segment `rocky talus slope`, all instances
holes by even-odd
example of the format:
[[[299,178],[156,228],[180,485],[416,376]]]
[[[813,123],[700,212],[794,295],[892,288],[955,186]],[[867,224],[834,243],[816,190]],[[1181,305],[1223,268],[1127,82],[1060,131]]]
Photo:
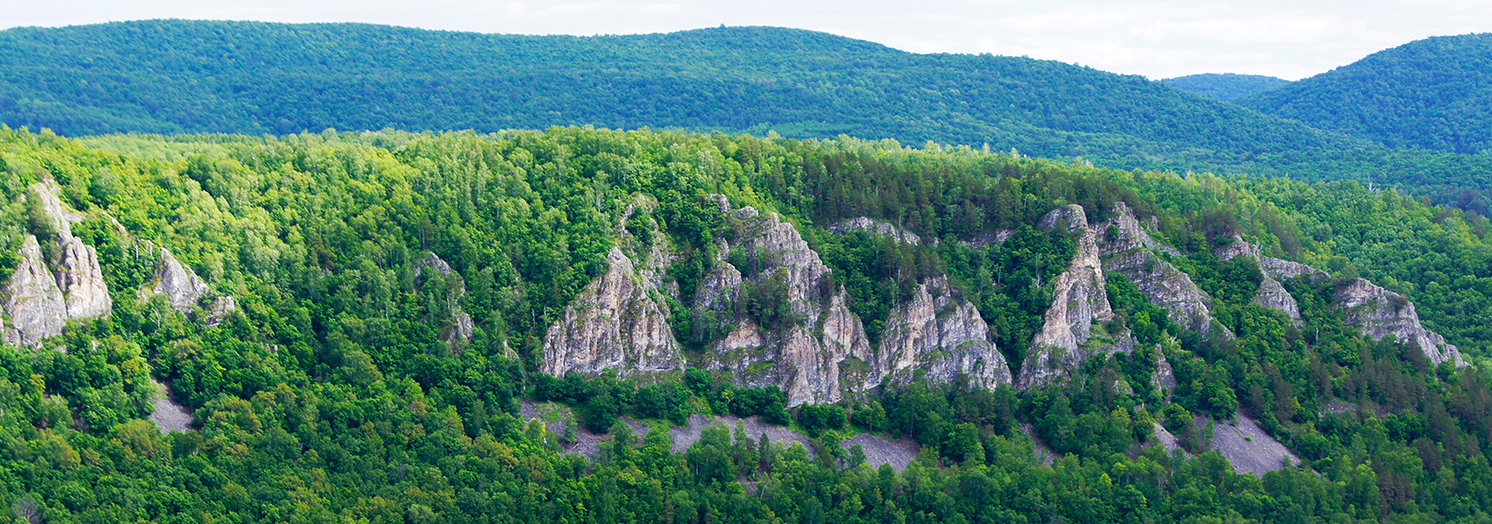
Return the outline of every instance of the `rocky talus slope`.
[[[606,273],[586,287],[567,308],[563,317],[548,329],[543,346],[544,356],[541,371],[556,377],[568,373],[597,374],[609,369],[617,370],[619,376],[643,375],[683,369],[685,362],[668,321],[668,308],[659,287],[659,281],[670,260],[666,236],[660,233],[646,235],[653,241],[644,243],[623,226],[619,226],[620,245],[609,250]],[[623,225],[637,209],[635,204],[623,218]],[[649,220],[649,227],[656,230],[656,223]],[[652,203],[645,203],[642,208],[650,208]]]

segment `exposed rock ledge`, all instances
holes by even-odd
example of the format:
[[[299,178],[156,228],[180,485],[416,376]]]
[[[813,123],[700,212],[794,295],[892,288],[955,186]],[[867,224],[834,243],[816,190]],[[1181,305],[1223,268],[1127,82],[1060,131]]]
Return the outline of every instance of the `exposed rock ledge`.
[[[846,392],[863,386],[871,351],[859,318],[847,309],[848,296],[842,285],[830,289],[826,285],[830,270],[807,244],[795,228],[774,213],[763,215],[749,205],[733,212],[729,218],[742,226],[733,246],[721,239],[720,257],[694,297],[696,318],[716,318],[715,328],[727,331],[728,335],[714,343],[704,365],[709,368],[730,373],[737,384],[744,386],[780,386],[787,394],[790,405],[837,402]],[[736,317],[730,306],[738,299],[745,282],[764,286],[780,279],[792,316],[776,326],[759,326],[750,317]],[[747,275],[727,261],[734,250],[742,250],[754,262]],[[853,372],[862,376],[841,375],[842,368]]]
[[[888,316],[872,374],[866,385],[872,387],[887,380],[910,380],[917,370],[926,370],[925,379],[935,383],[950,383],[958,374],[968,374],[972,386],[988,388],[1011,383],[1009,368],[1003,355],[989,339],[988,327],[973,304],[955,295],[945,278],[933,278],[919,285],[913,298],[895,308]]]
[[[567,308],[564,316],[548,329],[544,342],[541,371],[552,376],[562,376],[567,373],[596,374],[613,368],[620,376],[643,375],[683,369],[685,362],[668,321],[668,307],[657,285],[669,261],[668,242],[661,232],[653,231],[652,242],[645,245],[623,226],[619,226],[619,244],[608,252],[606,272],[580,292]],[[623,225],[639,208],[651,208],[655,203],[645,199],[631,205],[621,219]],[[623,245],[642,261],[638,264],[622,250]],[[655,230],[658,224],[650,218],[648,227]]]
[[[1260,269],[1262,276],[1262,280],[1251,302],[1262,307],[1271,308],[1283,312],[1298,324],[1300,319],[1298,304],[1283,286],[1276,278],[1275,274],[1306,274],[1292,267],[1297,263],[1262,256],[1258,248],[1244,241],[1241,237],[1235,236],[1233,243],[1218,249],[1214,254],[1220,260],[1226,262],[1235,258],[1244,257],[1254,260]],[[1271,262],[1266,268],[1266,259]]]
[[[913,245],[918,245],[922,242],[919,236],[890,223],[865,217],[856,217],[838,222],[826,228],[829,232],[837,234],[844,234],[852,232],[863,231],[886,236],[898,242]]]
[[[46,338],[60,335],[66,322],[67,307],[62,292],[58,287],[54,275],[46,268],[36,236],[27,235],[19,251],[19,262],[6,288],[5,310],[10,314],[11,324],[6,331],[6,342],[31,346]]]
[[[1415,344],[1435,366],[1449,361],[1458,367],[1467,365],[1457,348],[1447,342],[1443,336],[1425,329],[1421,323],[1414,304],[1402,295],[1385,289],[1360,278],[1339,281],[1333,299],[1338,310],[1345,311],[1347,324],[1360,328],[1365,335],[1376,340],[1393,334],[1399,342]]]
[[[1098,246],[1105,269],[1123,275],[1154,304],[1167,310],[1174,321],[1205,336],[1210,336],[1210,329],[1214,323],[1208,304],[1212,299],[1196,286],[1189,276],[1160,257],[1155,252],[1179,255],[1177,251],[1152,239],[1135,218],[1132,211],[1121,202],[1116,203],[1115,217],[1096,228],[1103,232],[1099,235]],[[1220,325],[1222,337],[1233,338],[1232,333]]]
[[[1016,386],[1023,389],[1055,383],[1066,377],[1092,355],[1116,349],[1125,351],[1130,345],[1127,332],[1117,340],[1109,339],[1100,344],[1091,344],[1094,324],[1114,320],[1106,290],[1106,282],[1098,255],[1095,232],[1088,226],[1083,208],[1076,205],[1069,205],[1051,212],[1040,221],[1041,228],[1049,229],[1061,226],[1078,233],[1077,249],[1068,269],[1058,277],[1054,287],[1052,302],[1045,315],[1043,329],[1036,334],[1027,353]]]

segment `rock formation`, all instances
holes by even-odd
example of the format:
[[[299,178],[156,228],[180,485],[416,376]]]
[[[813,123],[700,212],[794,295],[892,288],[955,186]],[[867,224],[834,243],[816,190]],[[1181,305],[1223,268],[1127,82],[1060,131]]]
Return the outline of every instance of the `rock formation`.
[[[38,199],[39,204],[51,227],[53,233],[56,237],[59,246],[64,246],[74,239],[70,228],[71,222],[81,221],[82,217],[64,206],[59,197],[60,189],[54,180],[49,178],[30,186],[29,197]]]
[[[6,287],[5,309],[11,318],[11,326],[6,331],[7,342],[33,346],[45,338],[60,335],[66,323],[67,306],[61,291],[57,286],[56,278],[47,268],[36,237],[27,235],[18,253],[19,259],[16,270]]]
[[[1257,247],[1244,241],[1241,237],[1235,236],[1233,243],[1216,250],[1215,254],[1219,260],[1226,262],[1239,257],[1244,257],[1254,260],[1260,269],[1262,277],[1260,284],[1251,302],[1262,307],[1271,308],[1283,312],[1298,324],[1300,318],[1298,304],[1274,275],[1290,273],[1303,274],[1291,265],[1296,263],[1270,258],[1270,269],[1266,269],[1265,260]]]
[[[1387,290],[1358,277],[1338,282],[1333,301],[1337,309],[1344,312],[1348,324],[1359,328],[1364,335],[1376,340],[1393,334],[1399,342],[1417,345],[1434,366],[1449,361],[1458,366],[1467,365],[1455,346],[1448,343],[1443,336],[1425,329],[1421,323],[1414,305],[1403,295]]]
[[[440,335],[441,340],[447,343],[468,342],[474,333],[475,327],[472,317],[462,309],[458,299],[466,294],[466,289],[463,281],[460,288],[456,293],[457,301],[450,304],[451,324],[442,328]],[[426,274],[431,272],[438,273],[443,277],[449,277],[453,272],[452,268],[442,259],[434,253],[430,253],[415,264],[416,280],[420,279]]]
[[[1119,334],[1119,339],[1107,338],[1098,344],[1090,344],[1095,324],[1113,320],[1113,313],[1107,297],[1106,282],[1098,255],[1095,232],[1089,226],[1081,206],[1071,205],[1049,212],[1039,224],[1044,229],[1062,227],[1078,233],[1077,249],[1068,269],[1059,276],[1054,286],[1052,303],[1045,315],[1043,329],[1036,334],[1027,353],[1016,387],[1024,389],[1054,383],[1078,367],[1093,354],[1116,349],[1125,350],[1130,346],[1128,333]]]
[[[779,386],[787,393],[790,406],[805,403],[831,403],[841,399],[846,389],[858,388],[867,377],[842,376],[841,367],[863,374],[868,372],[863,364],[870,360],[869,343],[859,319],[847,308],[847,295],[842,286],[828,288],[830,270],[793,227],[774,214],[763,215],[751,207],[744,207],[729,215],[741,228],[733,244],[721,240],[720,259],[700,286],[694,301],[696,318],[716,320],[710,327],[727,333],[713,344],[706,365],[712,369],[730,372],[736,383],[745,386]],[[777,325],[760,327],[750,316],[737,317],[732,310],[747,282],[762,289],[780,285],[791,314]],[[730,262],[732,256],[750,261],[747,274]]]
[[[69,318],[85,319],[108,316],[112,308],[112,301],[105,284],[95,248],[84,244],[81,239],[74,237],[63,246],[64,251],[57,278],[59,287],[65,292],[66,312]]]
[[[658,286],[669,259],[667,239],[659,231],[647,236],[652,242],[643,242],[623,226],[619,230],[619,244],[608,252],[606,272],[580,292],[567,308],[564,316],[548,329],[544,343],[544,359],[540,371],[556,377],[569,373],[595,374],[612,368],[621,376],[650,374],[684,369],[685,363],[668,321],[668,309]],[[652,201],[640,201],[629,207],[622,220],[623,225],[640,208],[651,208]],[[643,259],[641,263],[634,263],[634,257]],[[650,221],[649,227],[655,229],[657,224]]]
[[[180,263],[167,248],[159,247],[159,258],[156,268],[154,285],[149,288],[151,293],[167,296],[172,308],[183,313],[190,313],[203,297],[211,294],[211,288],[189,268]]]
[[[871,219],[864,216],[840,221],[828,227],[827,230],[832,233],[841,234],[859,231],[865,231],[889,237],[898,242],[914,245],[918,245],[922,242],[919,236],[887,222]]]
[[[988,327],[973,304],[956,296],[944,278],[934,278],[920,284],[913,298],[893,309],[888,316],[867,388],[888,380],[910,380],[917,370],[926,371],[925,377],[930,383],[950,383],[960,372],[969,375],[971,385],[988,388],[1011,383],[1009,368],[1003,355],[988,339]]]
[[[1178,269],[1159,256],[1157,252],[1179,255],[1175,250],[1152,239],[1135,218],[1131,210],[1121,202],[1117,203],[1114,218],[1098,226],[1098,246],[1104,269],[1123,275],[1154,304],[1167,310],[1175,322],[1209,337],[1213,321],[1208,304],[1212,299],[1198,288],[1186,273]],[[1222,336],[1231,338],[1233,334],[1223,327]]]

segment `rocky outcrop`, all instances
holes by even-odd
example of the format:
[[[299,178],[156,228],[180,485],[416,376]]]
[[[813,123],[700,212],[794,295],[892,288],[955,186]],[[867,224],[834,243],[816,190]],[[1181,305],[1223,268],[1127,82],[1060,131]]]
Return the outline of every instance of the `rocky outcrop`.
[[[52,233],[56,238],[59,246],[65,246],[74,239],[70,227],[71,223],[81,220],[84,218],[63,205],[59,198],[60,188],[54,180],[48,178],[31,186],[28,197],[37,199],[43,214],[49,223]]]
[[[868,386],[872,386],[888,380],[909,381],[918,370],[925,372],[925,379],[934,383],[950,383],[958,374],[968,374],[971,385],[988,388],[1011,383],[1011,376],[1003,354],[988,339],[990,330],[973,304],[955,295],[945,278],[934,278],[920,284],[911,300],[896,307],[888,315]]]
[[[58,285],[65,293],[66,312],[69,318],[84,319],[108,316],[112,308],[112,301],[105,283],[95,248],[84,244],[81,239],[74,237],[63,246],[63,255],[58,274]]]
[[[774,214],[763,215],[748,205],[729,215],[740,231],[733,243],[720,240],[720,258],[701,284],[694,300],[696,319],[725,334],[713,343],[704,365],[731,374],[737,384],[745,386],[779,386],[787,393],[790,405],[837,402],[846,392],[863,386],[870,357],[869,343],[859,319],[847,308],[847,295],[842,286],[828,287],[830,271],[792,225]],[[774,317],[775,325],[762,326],[750,315],[736,315],[732,307],[748,287],[763,295],[755,299],[786,303],[787,315]],[[732,260],[749,264],[745,272],[728,261]]]
[[[1155,350],[1157,357],[1156,368],[1154,373],[1151,378],[1153,386],[1158,389],[1174,390],[1177,385],[1177,383],[1174,373],[1174,369],[1164,355],[1157,346]]]
[[[1400,342],[1416,345],[1435,366],[1449,361],[1458,366],[1466,366],[1465,361],[1455,346],[1448,343],[1443,336],[1425,329],[1421,323],[1414,305],[1403,295],[1387,290],[1359,277],[1338,282],[1333,301],[1338,310],[1344,312],[1347,323],[1360,329],[1364,335],[1376,340],[1392,335]]]
[[[913,245],[918,245],[922,242],[919,236],[890,223],[865,217],[856,217],[838,222],[826,228],[829,232],[837,234],[844,234],[861,231],[868,232],[888,237],[897,242]]]
[[[1045,315],[1042,331],[1036,334],[1027,352],[1016,387],[1023,389],[1054,383],[1067,375],[1095,353],[1127,348],[1128,333],[1120,334],[1119,339],[1106,337],[1092,345],[1094,325],[1114,320],[1106,290],[1106,282],[1098,255],[1095,232],[1089,228],[1082,207],[1072,205],[1052,211],[1039,224],[1044,228],[1064,227],[1079,234],[1076,252],[1067,270],[1059,276],[1054,286],[1052,302]]]
[[[15,272],[6,287],[5,309],[12,320],[6,334],[7,342],[32,346],[46,338],[60,335],[66,324],[67,304],[54,276],[47,268],[36,237],[27,235],[18,253],[19,259]]]
[[[224,319],[230,314],[237,309],[235,297],[225,295],[216,298],[208,309],[205,321],[205,325],[210,328],[219,326]]]
[[[661,276],[670,259],[665,238],[658,232],[646,235],[652,242],[644,242],[621,225],[619,229],[619,245],[608,252],[606,272],[580,292],[567,308],[564,316],[548,329],[544,342],[544,359],[540,371],[553,376],[562,376],[567,373],[597,374],[607,370],[616,370],[619,376],[643,375],[683,369],[685,363],[668,321],[668,308],[659,287]],[[652,206],[652,201],[638,201],[623,216],[623,225],[639,208]],[[656,230],[656,223],[650,220],[649,227]],[[642,259],[642,263],[635,263],[634,257]]]
[[[1241,257],[1253,260],[1261,270],[1261,281],[1251,303],[1283,312],[1298,324],[1300,318],[1298,304],[1295,300],[1276,278],[1275,273],[1283,275],[1288,273],[1303,274],[1293,267],[1296,263],[1270,258],[1272,270],[1265,269],[1265,258],[1257,247],[1244,241],[1241,237],[1235,236],[1232,243],[1215,251],[1215,256],[1220,260],[1225,262]]]
[[[211,288],[189,268],[180,263],[167,248],[159,247],[159,258],[156,268],[154,285],[149,288],[151,293],[166,296],[174,310],[189,314],[202,298],[211,294]]]
[[[1159,256],[1157,252],[1180,255],[1173,249],[1152,239],[1123,202],[1118,201],[1114,217],[1095,228],[1099,230],[1098,246],[1104,269],[1123,275],[1154,304],[1167,310],[1174,322],[1210,337],[1213,321],[1208,304],[1212,299],[1196,286],[1189,276]],[[1219,325],[1223,337],[1232,338],[1232,333]]]
[[[455,292],[455,300],[449,304],[451,319],[451,323],[441,328],[440,337],[443,342],[450,343],[462,343],[470,341],[475,329],[474,322],[470,315],[463,310],[459,303],[459,299],[467,293],[463,281]],[[437,273],[443,277],[449,277],[453,272],[452,268],[442,259],[434,253],[429,253],[426,257],[418,261],[415,266],[416,279],[422,279],[428,274]]]

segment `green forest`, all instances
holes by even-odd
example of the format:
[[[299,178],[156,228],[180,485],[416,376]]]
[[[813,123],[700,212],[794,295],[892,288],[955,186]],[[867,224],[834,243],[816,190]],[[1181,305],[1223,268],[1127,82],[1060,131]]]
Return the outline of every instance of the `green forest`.
[[[62,335],[37,346],[0,346],[0,503],[27,522],[1212,522],[1479,522],[1492,518],[1492,317],[1492,239],[1483,216],[1349,181],[1309,183],[1281,178],[1116,170],[965,147],[659,131],[612,131],[573,127],[482,133],[327,132],[284,135],[107,135],[78,140],[4,127],[0,131],[0,275],[13,273],[24,237],[51,232],[32,184],[55,180],[63,203],[79,214],[72,233],[94,247],[114,306],[109,317],[69,323]],[[788,406],[777,388],[738,388],[726,375],[697,368],[659,378],[539,374],[543,334],[583,287],[603,273],[629,202],[641,194],[657,199],[653,228],[680,252],[666,276],[684,290],[700,284],[701,262],[734,227],[708,194],[781,214],[823,258],[871,334],[920,278],[941,274],[977,307],[1012,366],[1019,366],[1076,242],[1067,232],[1035,227],[1051,209],[1079,203],[1095,222],[1124,205],[1155,224],[1157,239],[1179,250],[1170,260],[1211,296],[1214,315],[1238,338],[1207,337],[1178,325],[1121,276],[1111,274],[1106,289],[1116,315],[1108,332],[1130,328],[1151,350],[1095,356],[1071,382],[1023,391],[921,381],[889,384],[830,405]],[[1300,323],[1250,303],[1261,269],[1246,258],[1220,262],[1212,253],[1237,235],[1260,246],[1266,254],[1369,280],[1412,299],[1426,325],[1458,346],[1472,366],[1431,365],[1414,345],[1365,338],[1331,307],[1332,283],[1301,278],[1283,284],[1300,304]],[[1301,460],[1262,477],[1236,473],[1212,446],[1213,427],[1246,413]],[[164,246],[238,307],[216,317],[200,302],[183,312],[149,289],[157,261],[151,246]],[[787,447],[727,426],[710,427],[683,453],[672,453],[669,429],[694,413],[752,416],[811,435],[812,445]],[[525,401],[574,406],[584,427],[607,434],[596,457],[561,453],[569,438],[521,415]],[[863,450],[838,444],[858,434],[912,439],[922,451],[904,470],[866,465]],[[169,383],[199,429],[164,434],[147,418],[156,394],[151,380]],[[938,243],[907,244],[864,233],[833,235],[827,225],[851,216],[878,218]],[[783,313],[766,285],[745,308],[765,325]],[[670,319],[681,344],[698,348],[704,335],[677,311]],[[1162,355],[1174,368],[1176,387],[1158,390],[1149,379]],[[1155,423],[1177,435],[1184,450],[1168,451],[1156,440]],[[462,313],[475,327],[466,340],[446,337]],[[420,269],[431,253],[450,264],[449,275]],[[962,243],[1004,230],[1011,235],[1002,243]],[[643,422],[649,430],[636,432],[619,417]]]
[[[1291,81],[1269,76],[1225,73],[1221,74],[1209,73],[1183,76],[1162,80],[1167,84],[1177,88],[1223,100],[1231,101],[1287,85]]]
[[[1363,59],[1278,89],[1240,98],[1236,103],[1267,114],[1300,121],[1314,127],[1360,137],[1393,148],[1431,150],[1482,155],[1492,152],[1492,80],[1492,34],[1484,33],[1427,38],[1372,54]]]
[[[1393,149],[1409,145],[1367,137],[1296,114],[1272,116],[1135,75],[1120,75],[1060,62],[1008,56],[908,53],[873,43],[811,31],[766,27],[723,27],[663,34],[583,37],[478,34],[356,24],[275,24],[251,22],[157,20],[55,28],[13,28],[0,32],[0,120],[14,128],[47,129],[68,137],[114,133],[195,133],[282,134],[325,130],[474,130],[478,132],[588,125],[618,129],[644,128],[831,139],[844,135],[919,145],[929,141],[1010,150],[1042,158],[1084,159],[1104,167],[1290,176],[1302,180],[1346,179],[1437,195],[1437,200],[1486,213],[1487,197],[1474,192],[1464,197],[1430,190],[1430,185],[1492,189],[1492,161],[1477,148]],[[1444,124],[1465,133],[1488,126],[1449,116]],[[1479,103],[1471,100],[1444,114],[1469,115]]]

